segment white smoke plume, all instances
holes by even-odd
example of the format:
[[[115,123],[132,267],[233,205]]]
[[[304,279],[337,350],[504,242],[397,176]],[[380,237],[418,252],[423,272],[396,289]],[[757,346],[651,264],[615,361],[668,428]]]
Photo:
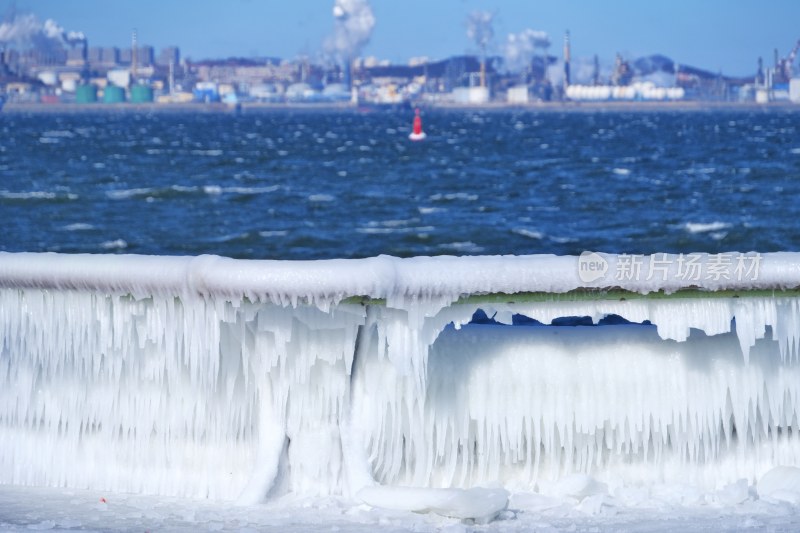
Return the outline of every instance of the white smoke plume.
[[[325,47],[327,54],[340,61],[348,61],[358,56],[365,45],[369,42],[375,23],[375,18],[368,0],[335,0],[333,11],[335,21],[334,34],[326,40]]]
[[[467,18],[467,36],[485,53],[487,47],[491,41],[494,35],[493,21],[494,17],[494,13],[483,11],[472,11]]]
[[[579,85],[592,85],[594,81],[595,68],[594,59],[589,57],[573,57],[571,60],[571,83]],[[613,66],[604,62],[598,65],[598,70],[597,74],[599,79],[600,84],[608,84],[613,70]],[[559,64],[563,71],[563,60],[559,60]]]
[[[57,23],[52,19],[47,19],[44,23],[41,30],[47,38],[56,39],[61,39],[65,33],[64,29]]]
[[[37,34],[43,34],[43,27],[36,16],[32,14],[26,14],[19,16],[14,16],[11,20],[3,21],[0,25],[0,42],[5,43],[17,43],[23,45],[31,42]]]
[[[67,32],[54,19],[48,19],[41,23],[36,15],[28,13],[18,15],[14,13],[0,24],[0,44],[7,45],[14,45],[21,48],[30,48],[45,49],[60,46],[66,44],[71,45],[83,42],[87,39],[82,32]]]
[[[548,49],[551,43],[548,34],[540,30],[526,29],[516,34],[512,33],[508,35],[504,49],[504,55],[506,67],[512,71],[518,71],[526,69],[530,64],[538,49],[545,51]]]
[[[595,68],[594,59],[590,57],[580,57],[572,56],[570,64],[570,72],[571,84],[576,85],[593,85],[594,80]],[[564,63],[563,58],[559,58],[555,61],[547,66],[546,77],[550,82],[554,86],[562,85],[564,81]],[[609,85],[613,70],[613,65],[609,63],[601,61],[599,65],[598,76],[601,85]]]

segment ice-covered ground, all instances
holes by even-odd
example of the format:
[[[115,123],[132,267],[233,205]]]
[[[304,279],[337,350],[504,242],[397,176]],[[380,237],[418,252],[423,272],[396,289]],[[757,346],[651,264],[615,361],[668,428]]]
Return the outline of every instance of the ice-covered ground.
[[[512,494],[508,509],[489,524],[482,525],[434,514],[378,509],[340,497],[306,498],[287,496],[269,503],[243,507],[225,503],[182,499],[170,497],[118,494],[96,491],[27,487],[0,486],[0,531],[41,530],[68,531],[167,531],[184,532],[207,531],[252,532],[262,531],[299,532],[424,532],[443,531],[453,533],[467,532],[590,531],[594,532],[628,530],[659,532],[664,531],[705,532],[749,529],[761,531],[796,531],[800,526],[800,508],[789,502],[771,499],[758,499],[753,488],[734,486],[724,495],[702,494],[684,486],[657,486],[647,490],[629,491],[616,497],[600,493],[579,499],[575,497],[550,498],[533,493]],[[741,498],[745,501],[731,503]]]

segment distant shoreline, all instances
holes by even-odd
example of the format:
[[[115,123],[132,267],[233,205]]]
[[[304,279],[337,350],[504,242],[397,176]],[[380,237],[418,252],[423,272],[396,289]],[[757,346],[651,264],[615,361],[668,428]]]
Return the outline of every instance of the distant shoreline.
[[[203,113],[218,114],[223,113],[296,112],[382,112],[381,106],[367,105],[361,106],[350,103],[242,103],[236,106],[221,103],[145,104],[122,103],[116,104],[95,103],[89,104],[65,103],[52,104],[42,103],[12,103],[5,104],[0,114],[27,114],[114,113]],[[553,112],[701,112],[724,111],[783,112],[800,112],[800,104],[789,102],[773,102],[766,104],[751,102],[711,102],[691,101],[653,102],[635,101],[571,102],[538,102],[526,104],[512,104],[501,102],[473,105],[448,103],[420,104],[423,109],[441,111],[490,111]]]

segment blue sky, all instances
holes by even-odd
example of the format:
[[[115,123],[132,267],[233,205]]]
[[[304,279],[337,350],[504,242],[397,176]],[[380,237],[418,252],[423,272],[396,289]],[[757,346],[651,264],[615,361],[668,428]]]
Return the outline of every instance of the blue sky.
[[[574,57],[591,57],[596,52],[604,63],[610,63],[617,51],[631,58],[660,52],[681,63],[734,75],[753,74],[759,54],[771,66],[775,47],[783,57],[800,37],[800,0],[546,0],[371,0],[377,22],[371,40],[362,53],[396,61],[423,55],[436,59],[477,50],[465,33],[465,19],[468,12],[478,9],[496,12],[494,51],[499,52],[507,34],[529,28],[547,31],[553,43],[551,53],[560,53],[564,30],[571,31]],[[133,27],[137,28],[140,42],[157,46],[180,45],[183,55],[195,59],[230,56],[267,55],[289,58],[302,54],[313,56],[320,54],[325,36],[333,31],[332,0],[16,0],[17,11],[34,11],[41,19],[52,18],[68,30],[85,31],[92,45],[128,45]],[[12,0],[0,0],[0,8],[7,9]]]

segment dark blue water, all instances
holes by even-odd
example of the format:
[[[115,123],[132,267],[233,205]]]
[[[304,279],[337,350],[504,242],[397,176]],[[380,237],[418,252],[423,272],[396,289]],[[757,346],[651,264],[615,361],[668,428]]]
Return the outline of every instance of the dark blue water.
[[[210,114],[130,114],[0,115],[0,250],[169,254],[211,253],[246,258],[319,258],[391,255],[577,253],[586,250],[635,253],[746,250],[771,251],[800,249],[800,112],[650,112],[622,113],[444,112],[431,110],[424,115],[428,140],[418,144],[406,140],[412,117],[405,114],[312,113]]]

